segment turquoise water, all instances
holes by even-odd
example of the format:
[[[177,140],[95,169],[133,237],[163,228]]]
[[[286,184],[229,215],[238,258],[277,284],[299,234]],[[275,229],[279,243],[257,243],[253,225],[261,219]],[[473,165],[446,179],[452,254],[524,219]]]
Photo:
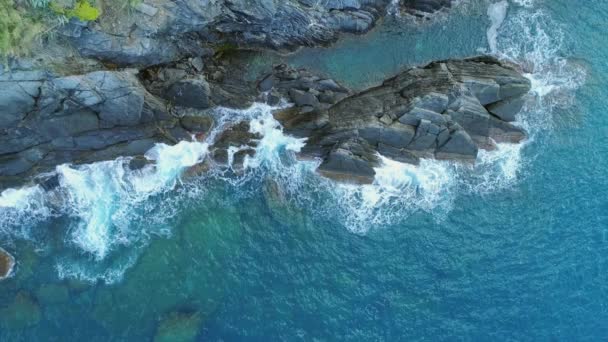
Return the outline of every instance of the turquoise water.
[[[121,174],[123,160],[94,165],[80,170],[62,169],[60,193],[41,195],[36,188],[1,194],[1,246],[14,253],[18,263],[14,277],[0,284],[0,341],[40,340],[145,340],[171,333],[206,341],[259,340],[436,340],[599,341],[608,339],[608,126],[606,89],[608,38],[603,34],[608,3],[600,1],[537,0],[510,2],[505,21],[498,27],[495,53],[523,62],[535,87],[519,122],[531,132],[531,140],[522,147],[502,145],[497,152],[483,154],[475,169],[431,160],[418,167],[389,163],[378,171],[379,179],[373,186],[337,186],[314,175],[314,163],[296,162],[292,155],[302,143],[283,134],[269,116],[270,108],[258,105],[245,112],[222,110],[216,114],[226,123],[244,115],[254,119],[254,129],[265,134],[257,155],[244,175],[177,176],[205,155],[205,144],[186,144],[173,148],[159,147],[149,155],[165,167],[136,174]],[[491,51],[486,32],[493,22],[487,15],[488,2],[474,0],[458,9],[456,15],[415,27],[398,19],[388,19],[365,39],[346,38],[331,49],[304,50],[283,59],[330,74],[356,88],[372,83],[402,67],[431,60]]]

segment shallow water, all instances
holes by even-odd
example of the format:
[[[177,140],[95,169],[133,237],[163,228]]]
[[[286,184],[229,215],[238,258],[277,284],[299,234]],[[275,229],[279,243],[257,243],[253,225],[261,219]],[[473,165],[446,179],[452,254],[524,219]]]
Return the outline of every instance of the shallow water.
[[[535,87],[519,120],[532,137],[524,146],[501,145],[498,152],[482,154],[475,169],[433,160],[414,167],[387,161],[373,186],[337,186],[313,174],[315,162],[298,162],[292,157],[302,142],[284,135],[266,107],[259,104],[246,111],[218,110],[221,123],[245,116],[255,121],[253,127],[264,134],[257,156],[243,175],[213,173],[204,177],[179,177],[186,168],[205,156],[205,144],[185,144],[172,148],[160,146],[149,155],[166,167],[124,174],[124,159],[77,169],[62,167],[62,188],[52,196],[34,188],[2,193],[0,233],[4,248],[14,253],[18,261],[14,277],[0,284],[0,340],[148,340],[172,327],[184,333],[193,330],[197,340],[542,340],[595,341],[608,339],[608,141],[608,103],[604,90],[608,66],[608,39],[603,32],[608,3],[597,0],[585,1],[585,5],[565,0],[509,1],[505,21],[496,27],[496,48],[491,50],[492,24],[500,22],[502,12],[488,11],[489,1],[468,1],[450,16],[416,26],[403,19],[389,18],[366,37],[347,37],[331,49],[306,49],[290,56],[254,59],[252,65],[262,71],[271,62],[283,60],[329,74],[356,89],[372,84],[404,67],[437,59],[472,55],[485,50],[523,63]]]

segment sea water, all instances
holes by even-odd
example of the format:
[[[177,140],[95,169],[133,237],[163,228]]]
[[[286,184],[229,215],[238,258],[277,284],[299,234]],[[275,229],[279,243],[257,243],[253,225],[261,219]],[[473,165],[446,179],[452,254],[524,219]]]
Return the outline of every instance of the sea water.
[[[258,103],[246,110],[216,109],[217,130],[204,142],[157,146],[145,156],[157,163],[136,171],[129,170],[127,158],[81,166],[61,165],[56,170],[61,186],[47,194],[39,187],[5,190],[0,196],[0,237],[4,248],[14,253],[18,263],[13,277],[0,284],[0,340],[149,340],[171,327],[193,330],[198,340],[483,340],[550,340],[595,341],[608,339],[608,126],[606,88],[608,40],[603,33],[608,6],[605,1],[528,0],[468,1],[432,20],[417,20],[393,13],[365,37],[345,37],[330,49],[304,49],[290,56],[253,56],[252,70],[270,67],[268,63],[284,61],[330,75],[357,90],[372,85],[400,69],[432,60],[489,53],[521,64],[534,86],[517,121],[531,137],[522,145],[500,144],[495,152],[482,151],[475,166],[426,159],[416,167],[384,158],[373,185],[339,185],[314,174],[317,161],[299,161],[293,156],[306,141],[288,136],[271,116],[272,107]],[[251,120],[251,130],[262,135],[255,157],[245,160],[245,170],[214,170],[198,176],[188,168],[204,160],[217,131],[240,120]],[[174,318],[194,313],[196,318],[191,325]]]

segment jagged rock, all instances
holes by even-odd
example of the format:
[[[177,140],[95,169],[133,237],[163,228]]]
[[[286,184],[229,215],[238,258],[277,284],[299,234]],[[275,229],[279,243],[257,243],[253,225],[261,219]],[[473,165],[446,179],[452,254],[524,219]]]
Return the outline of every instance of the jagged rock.
[[[2,68],[0,72],[4,90],[19,88],[23,91],[0,91],[0,104],[10,109],[10,119],[1,121],[5,126],[0,132],[0,183],[13,185],[17,182],[25,182],[33,174],[52,170],[56,165],[67,162],[90,162],[143,153],[156,142],[168,142],[173,140],[165,134],[177,125],[177,119],[167,112],[167,104],[146,91],[132,70],[118,71],[101,71],[78,75],[56,77],[48,73],[32,70]]]
[[[332,104],[339,102],[349,94],[350,90],[331,79],[323,78],[314,75],[303,69],[298,70],[283,64],[275,66],[272,73],[263,78],[258,84],[259,91],[267,91],[271,89],[277,93],[291,100],[296,106],[310,109],[327,108]]]
[[[435,155],[437,159],[456,159],[454,158],[474,160],[477,156],[478,148],[474,141],[471,138],[468,133],[463,130],[456,130],[455,132],[451,133],[447,141],[442,146],[438,148]]]
[[[523,108],[524,102],[521,97],[517,97],[513,98],[509,98],[490,104],[486,107],[489,112],[504,121],[509,122],[515,121],[516,114]]]
[[[150,3],[141,3],[128,15],[110,12],[98,21],[85,23],[73,19],[58,31],[66,37],[82,56],[95,58],[121,66],[145,67],[169,63],[187,57],[206,55],[208,44],[220,47],[235,46],[242,48],[267,48],[290,51],[302,46],[326,45],[336,40],[341,32],[360,33],[368,32],[394,2],[389,0],[333,0],[329,1],[307,0],[273,0],[253,1],[231,0],[203,1],[187,0],[181,1],[155,0]],[[426,15],[451,6],[451,0],[401,0],[399,6],[402,10],[417,15]]]
[[[327,108],[310,111],[294,108],[276,113],[275,118],[283,123],[287,133],[309,138],[301,153],[303,157],[316,157],[324,159],[318,171],[324,175],[339,179],[361,182],[373,182],[373,168],[377,166],[378,160],[369,156],[379,153],[402,162],[417,163],[420,157],[474,161],[479,148],[492,148],[495,142],[517,143],[525,138],[525,132],[520,128],[488,112],[484,104],[496,111],[503,110],[505,114],[511,114],[520,107],[511,104],[522,102],[530,87],[530,82],[511,66],[490,57],[478,57],[462,60],[450,60],[435,62],[421,68],[413,68],[387,80],[381,85],[350,96]]]
[[[246,156],[253,157],[255,154],[255,148],[257,144],[256,140],[260,139],[262,137],[254,133],[250,132],[250,127],[248,122],[242,121],[230,127],[220,134],[213,145],[211,155],[215,162],[221,165],[230,166],[235,170],[239,170],[243,168],[243,164]]]
[[[5,249],[0,248],[0,281],[4,280],[5,279],[10,276],[13,270],[15,263],[14,257],[4,250]]]
[[[273,74],[270,74],[263,79],[263,80],[258,83],[258,89],[263,92],[265,92],[271,90],[273,87],[275,82],[275,78]]]
[[[325,176],[339,181],[359,183],[369,183],[373,182],[375,172],[372,166],[378,161],[371,146],[364,139],[351,139],[339,143],[330,151],[318,169],[321,174]]]

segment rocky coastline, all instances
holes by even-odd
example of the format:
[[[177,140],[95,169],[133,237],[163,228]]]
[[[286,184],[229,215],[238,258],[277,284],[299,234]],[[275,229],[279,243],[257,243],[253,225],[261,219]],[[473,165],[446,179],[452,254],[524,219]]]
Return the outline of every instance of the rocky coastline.
[[[35,184],[49,191],[60,184],[53,172],[59,164],[83,164],[132,156],[129,167],[136,169],[151,163],[143,155],[157,143],[170,144],[205,139],[216,125],[212,113],[217,107],[246,108],[257,102],[275,105],[287,101],[290,107],[278,107],[273,114],[288,134],[306,139],[306,144],[297,157],[320,160],[319,173],[337,181],[353,183],[371,183],[382,156],[405,163],[418,164],[421,158],[448,159],[474,164],[479,149],[493,149],[497,142],[519,143],[527,133],[513,124],[531,84],[515,65],[487,56],[431,62],[427,65],[404,70],[381,84],[356,93],[331,77],[281,64],[254,78],[246,77],[248,65],[240,59],[252,50],[291,51],[300,47],[328,45],[344,33],[365,33],[391,8],[410,16],[425,18],[454,4],[449,0],[341,0],[320,2],[307,0],[265,0],[255,4],[233,0],[207,2],[156,0],[145,0],[131,15],[110,17],[103,21],[83,22],[74,20],[59,28],[60,39],[47,42],[44,53],[32,57],[6,58],[0,69],[0,189]],[[246,156],[254,156],[260,135],[252,133],[247,118],[223,128],[209,144],[209,156],[197,172],[203,172],[210,167],[241,169]],[[13,257],[4,252],[5,268]]]
[[[241,66],[220,61],[223,54],[255,49],[290,51],[305,46],[326,45],[336,40],[341,33],[365,33],[393,6],[403,12],[423,17],[451,6],[451,0],[348,0],[324,1],[296,0],[286,1],[266,0],[253,3],[242,1],[189,1],[149,0],[139,4],[131,14],[111,13],[97,21],[83,22],[73,19],[59,29],[58,34],[61,38],[44,46],[34,57],[7,58],[0,68],[0,142],[0,189],[20,186],[64,163],[79,164],[114,159],[120,156],[141,156],[157,142],[172,144],[207,132],[213,124],[203,111],[218,106],[245,108],[260,97],[264,84],[258,89],[255,82],[242,80]],[[333,104],[349,92],[329,79],[320,97],[320,103]],[[302,101],[302,86],[292,87],[289,82],[268,98],[269,102],[276,102],[280,96]]]
[[[292,51],[300,47],[332,44],[343,33],[361,34],[369,31],[391,6],[408,15],[424,18],[453,5],[452,0],[327,0],[191,1],[145,0],[128,16],[117,15],[112,21],[81,22],[74,20],[59,29],[60,41],[71,48],[49,42],[48,54],[35,57],[6,58],[0,68],[0,190],[37,183],[49,191],[60,184],[53,170],[60,164],[82,164],[133,156],[129,166],[135,170],[151,162],[143,154],[158,143],[172,144],[205,139],[216,124],[210,112],[218,107],[245,108],[258,101],[274,106],[286,99],[292,106],[278,108],[273,114],[289,135],[308,139],[298,158],[321,160],[318,173],[337,181],[353,183],[372,183],[381,156],[405,163],[418,164],[421,158],[445,159],[474,164],[480,149],[493,149],[499,142],[518,143],[526,138],[526,132],[512,123],[523,104],[531,84],[515,65],[487,56],[440,61],[402,71],[379,85],[359,92],[352,91],[330,77],[282,64],[252,80],[245,77],[247,64],[231,61],[226,55],[238,55],[253,50]],[[246,155],[253,156],[259,136],[251,131],[245,119],[226,128],[210,142],[208,161],[218,167],[241,168]],[[0,248],[0,281],[11,274],[15,262],[11,255]],[[231,147],[239,151],[229,158]]]

